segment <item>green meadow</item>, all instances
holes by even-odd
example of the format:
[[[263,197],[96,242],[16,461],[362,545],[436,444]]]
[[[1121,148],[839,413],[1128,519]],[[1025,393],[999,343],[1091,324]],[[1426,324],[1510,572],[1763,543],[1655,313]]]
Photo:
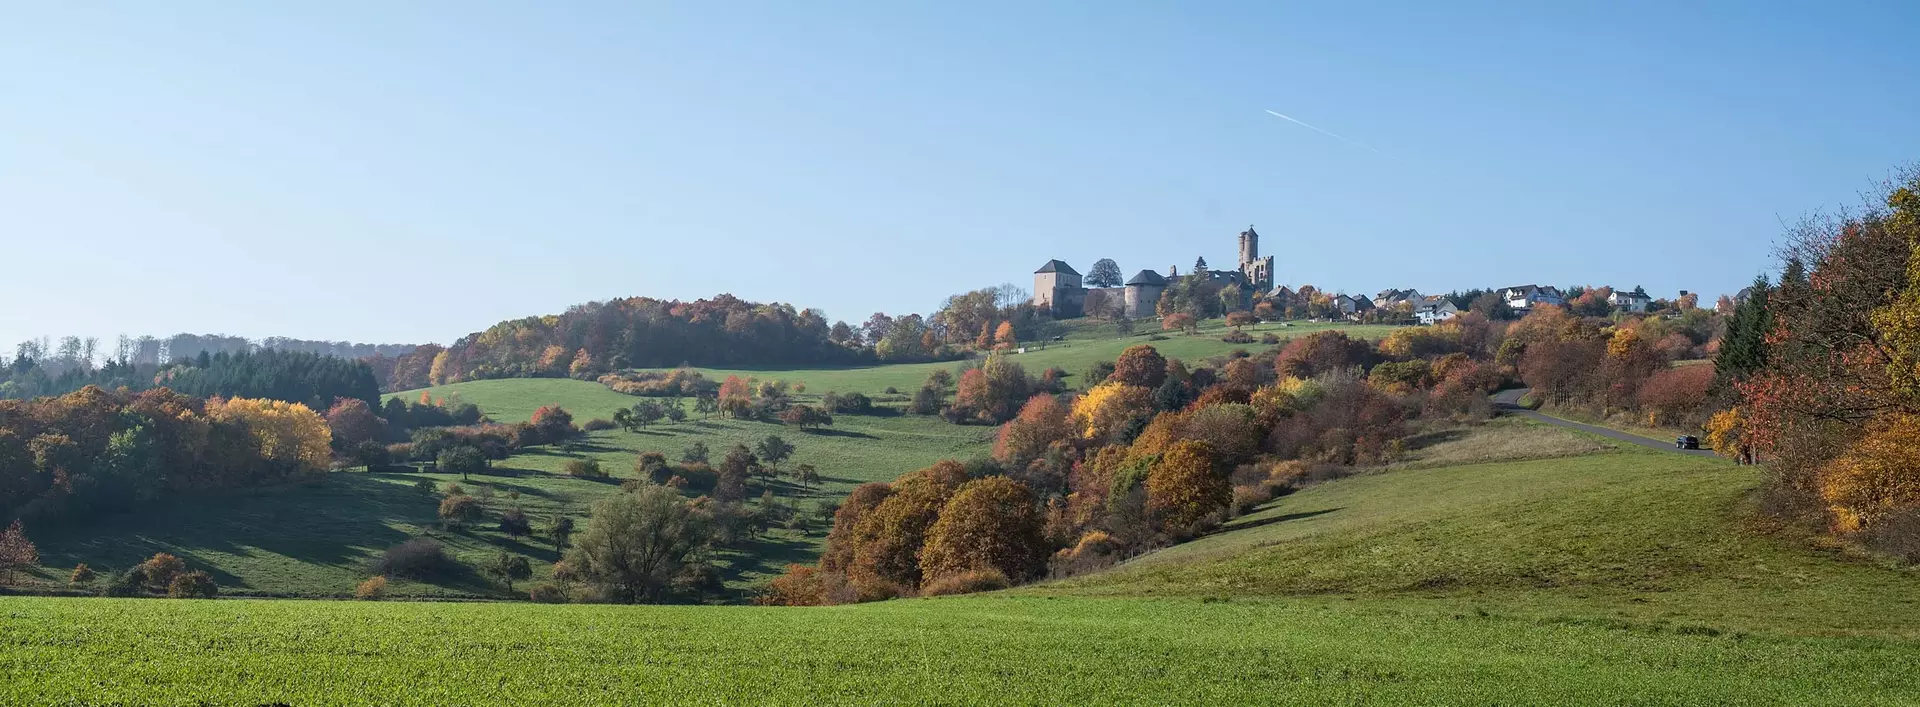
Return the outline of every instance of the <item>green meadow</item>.
[[[1920,596],[1913,571],[1810,545],[1804,537],[1744,521],[1756,473],[1721,461],[1614,446],[1598,439],[1514,420],[1424,438],[1411,464],[1320,484],[1274,501],[1212,536],[1135,559],[1105,572],[996,594],[821,608],[572,606],[496,603],[0,598],[0,702],[11,704],[586,704],[683,703],[1202,704],[1911,704],[1920,692]]]

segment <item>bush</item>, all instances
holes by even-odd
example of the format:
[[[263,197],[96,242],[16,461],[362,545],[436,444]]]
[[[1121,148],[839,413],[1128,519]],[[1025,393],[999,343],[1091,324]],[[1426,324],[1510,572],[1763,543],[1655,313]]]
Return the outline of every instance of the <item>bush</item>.
[[[513,508],[503,513],[498,526],[501,531],[512,537],[517,537],[529,534],[531,530],[530,522],[525,513],[520,508]]]
[[[1235,515],[1241,515],[1249,512],[1273,498],[1272,488],[1263,483],[1237,486],[1233,489],[1232,506]]]
[[[86,563],[81,563],[76,565],[69,578],[69,584],[74,586],[90,584],[95,580],[96,574]]]
[[[589,432],[608,430],[616,428],[615,423],[610,420],[602,418],[596,418],[590,420],[582,425],[583,430]]]
[[[1274,333],[1269,332],[1263,334],[1260,338],[1260,342],[1264,345],[1276,345],[1280,343],[1281,339]]]
[[[383,576],[374,576],[364,581],[357,586],[355,593],[355,598],[363,600],[377,600],[383,596],[388,582],[387,578]]]
[[[1256,340],[1252,335],[1240,330],[1233,330],[1221,338],[1222,342],[1237,344],[1247,344],[1252,343]]]
[[[423,581],[434,579],[449,573],[458,564],[447,555],[439,542],[428,538],[413,538],[387,549],[375,563],[372,569],[375,574],[390,577],[399,577]]]
[[[548,603],[552,604],[563,603],[567,601],[567,591],[559,585],[551,582],[543,582],[533,586],[529,591],[529,600],[538,603]]]
[[[921,596],[930,597],[964,594],[1005,589],[1012,585],[1006,576],[996,569],[980,569],[971,571],[947,575],[925,585],[921,591]]]
[[[167,591],[175,578],[186,571],[185,563],[175,556],[167,553],[157,553],[151,558],[137,566],[134,571],[138,571],[146,589],[155,592]]]
[[[449,527],[458,528],[477,521],[482,517],[483,509],[479,501],[470,496],[461,494],[449,496],[442,500],[438,510],[438,515]]]
[[[888,395],[898,395],[899,393],[898,389],[893,386],[887,386],[883,392]]]
[[[169,598],[182,599],[211,599],[217,595],[218,588],[212,577],[206,572],[197,570],[176,575],[169,584],[167,592]]]
[[[413,486],[416,491],[424,495],[434,495],[438,490],[432,480],[425,478],[419,478]]]
[[[563,471],[570,477],[589,479],[607,479],[610,475],[605,471],[597,460],[592,458],[570,459],[563,466]]]

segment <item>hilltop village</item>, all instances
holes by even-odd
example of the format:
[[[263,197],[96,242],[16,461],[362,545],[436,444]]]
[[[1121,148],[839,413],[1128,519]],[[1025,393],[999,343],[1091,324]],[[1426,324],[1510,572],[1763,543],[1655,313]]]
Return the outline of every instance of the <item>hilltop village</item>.
[[[1695,302],[1698,297],[1683,290],[1674,301],[1656,300],[1642,289],[1578,288],[1570,292],[1548,285],[1525,284],[1494,289],[1427,295],[1415,289],[1386,289],[1371,297],[1323,292],[1312,286],[1275,285],[1274,256],[1259,256],[1259,235],[1252,225],[1238,235],[1238,261],[1235,269],[1210,269],[1202,257],[1187,275],[1181,276],[1178,266],[1170,266],[1164,274],[1144,268],[1122,282],[1114,261],[1102,259],[1086,276],[1061,259],[1050,259],[1034,272],[1032,305],[1058,320],[1085,317],[1143,319],[1186,313],[1203,318],[1248,310],[1263,319],[1316,319],[1433,324],[1478,307],[1497,318],[1518,318],[1539,304],[1565,305],[1590,292],[1603,310],[1637,313],[1660,310],[1682,301]]]

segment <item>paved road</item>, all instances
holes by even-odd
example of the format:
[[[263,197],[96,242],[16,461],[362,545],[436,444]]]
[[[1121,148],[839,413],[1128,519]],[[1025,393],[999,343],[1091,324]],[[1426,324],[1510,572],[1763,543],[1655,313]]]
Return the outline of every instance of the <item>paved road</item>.
[[[1576,422],[1548,415],[1519,406],[1519,399],[1527,393],[1529,389],[1522,388],[1501,391],[1491,396],[1496,408],[1504,414],[1512,414],[1549,424],[1579,430],[1622,442],[1683,454],[1702,456],[1715,456],[1711,450],[1684,450],[1676,448],[1671,439],[1663,440],[1644,437],[1606,428]]]

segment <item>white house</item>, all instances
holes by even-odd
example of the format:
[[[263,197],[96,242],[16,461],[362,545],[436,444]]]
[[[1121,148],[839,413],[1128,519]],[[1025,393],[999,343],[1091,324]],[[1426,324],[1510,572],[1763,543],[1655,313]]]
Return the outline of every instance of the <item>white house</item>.
[[[1504,288],[1500,292],[1510,308],[1517,314],[1524,314],[1537,304],[1566,305],[1566,298],[1556,287],[1529,284]]]
[[[1645,293],[1643,288],[1637,287],[1633,291],[1629,292],[1617,290],[1613,291],[1609,297],[1609,303],[1618,310],[1637,313],[1646,311],[1651,302],[1651,297]]]
[[[1441,296],[1429,296],[1423,298],[1416,303],[1414,310],[1415,317],[1422,324],[1432,324],[1452,318],[1458,314],[1459,310],[1448,298]]]
[[[1376,308],[1389,308],[1404,302],[1419,303],[1424,297],[1415,289],[1401,290],[1397,289],[1390,289],[1380,292],[1372,301]]]

